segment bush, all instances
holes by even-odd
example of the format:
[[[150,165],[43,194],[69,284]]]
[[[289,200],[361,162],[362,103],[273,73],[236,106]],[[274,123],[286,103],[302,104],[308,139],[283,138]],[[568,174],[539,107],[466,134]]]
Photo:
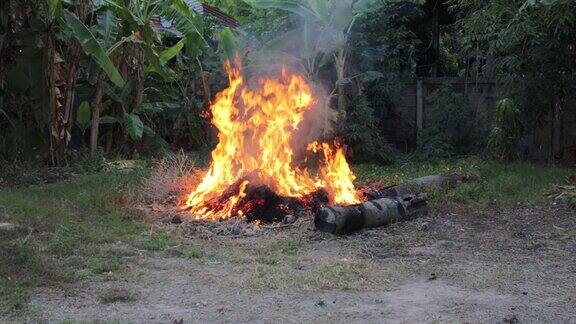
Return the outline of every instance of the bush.
[[[341,136],[350,146],[354,162],[373,162],[385,164],[392,162],[397,154],[390,144],[386,142],[378,124],[378,119],[374,116],[374,111],[365,95],[360,95],[356,101],[357,103],[353,109],[349,109],[346,117],[346,121],[341,132]]]
[[[490,120],[488,114],[479,107],[472,104],[464,94],[459,93],[449,86],[443,86],[434,91],[430,97],[435,104],[434,108],[430,109],[427,116],[426,127],[420,134],[418,138],[418,145],[417,154],[424,158],[443,158],[458,155],[482,154],[486,146],[488,136],[490,129]]]
[[[499,101],[496,106],[496,118],[495,125],[490,134],[488,144],[488,148],[493,155],[504,161],[510,161],[513,157],[513,151],[521,137],[523,132],[522,124],[520,120],[520,111],[515,102],[511,99],[506,98]]]

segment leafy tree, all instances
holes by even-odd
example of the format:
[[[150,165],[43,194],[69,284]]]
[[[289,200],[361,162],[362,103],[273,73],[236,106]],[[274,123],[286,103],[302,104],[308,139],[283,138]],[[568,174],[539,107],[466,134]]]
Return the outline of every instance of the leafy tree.
[[[45,0],[36,5],[33,0],[8,0],[0,4],[0,128],[9,132],[0,131],[0,144],[5,148],[9,146],[16,152],[38,147],[51,147],[53,164],[65,163],[75,117],[74,99],[77,94],[91,99],[91,151],[95,153],[98,135],[100,112],[109,109],[109,117],[119,120],[120,129],[135,143],[145,134],[155,137],[153,115],[175,106],[171,103],[150,102],[145,93],[165,83],[188,81],[186,74],[178,74],[172,68],[176,59],[185,59],[200,64],[198,58],[209,45],[204,36],[205,19],[190,10],[183,0],[160,1],[156,0],[81,0],[77,1]],[[152,28],[151,21],[154,17],[163,17],[178,30],[180,39],[172,43],[174,37]],[[86,125],[86,104],[76,116],[78,125]],[[52,144],[33,142],[29,137],[45,138],[47,128]],[[125,101],[119,102],[114,95],[123,91],[127,96]],[[178,101],[191,93],[186,93],[173,100]],[[206,98],[209,92],[203,91]]]
[[[551,114],[557,119],[562,110],[575,109],[567,105],[567,99],[574,93],[576,85],[576,34],[576,2],[569,0],[503,0],[487,1],[465,0],[451,0],[452,7],[462,14],[458,26],[466,55],[474,57],[478,74],[496,78],[505,85],[506,94],[517,102],[524,120],[542,120],[544,115]]]
[[[351,51],[348,70],[352,84],[351,90],[361,93],[360,97],[367,101],[370,110],[364,110],[362,102],[356,99],[351,101],[355,104],[348,107],[346,124],[351,123],[350,127],[346,127],[342,137],[353,142],[355,151],[364,151],[363,147],[373,147],[375,142],[379,145],[378,149],[368,149],[373,154],[365,154],[364,160],[388,162],[394,157],[387,142],[389,136],[399,140],[412,136],[410,130],[414,128],[411,118],[397,113],[401,109],[393,109],[399,106],[405,82],[412,81],[416,74],[416,69],[423,50],[423,42],[414,26],[421,27],[419,21],[425,17],[424,12],[414,5],[403,3],[399,5],[392,3],[370,12],[357,21],[351,32],[349,43]],[[358,123],[357,115],[364,115],[363,121]],[[351,98],[358,98],[359,94],[349,93]],[[356,127],[363,132],[352,132]],[[364,129],[363,125],[375,125]],[[399,141],[397,146],[402,147]],[[373,120],[368,122],[369,117]]]

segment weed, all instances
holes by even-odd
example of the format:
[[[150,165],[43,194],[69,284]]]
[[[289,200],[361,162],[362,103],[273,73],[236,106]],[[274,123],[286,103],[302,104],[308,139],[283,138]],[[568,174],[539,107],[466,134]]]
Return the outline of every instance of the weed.
[[[313,272],[319,274],[314,276],[307,276],[303,279],[313,286],[325,289],[353,289],[363,285],[366,280],[365,272],[369,270],[369,264],[359,260],[350,260],[344,259],[325,263]]]
[[[267,250],[272,253],[277,253],[291,255],[295,254],[303,247],[305,242],[302,237],[290,237],[281,239],[274,242],[267,246]]]
[[[158,202],[163,202],[176,197],[181,197],[186,191],[196,186],[202,178],[200,175],[201,171],[196,166],[196,160],[180,151],[176,154],[168,156],[154,164],[149,176],[143,182],[142,190],[144,197],[147,201]]]
[[[76,245],[77,238],[73,232],[67,227],[64,225],[60,225],[55,231],[50,234],[48,243],[48,247],[50,251],[54,253],[67,255],[71,253]]]
[[[384,250],[395,250],[399,249],[404,246],[404,244],[399,236],[388,236],[384,238],[380,244],[381,249]]]
[[[120,267],[120,261],[114,258],[92,257],[88,257],[86,260],[86,265],[88,269],[97,274],[110,272],[118,270]]]
[[[139,246],[141,248],[150,251],[161,251],[171,246],[179,245],[180,240],[176,237],[164,232],[158,233],[153,234],[140,243]]]
[[[280,261],[277,257],[271,256],[257,256],[255,260],[257,263],[270,266],[274,266],[279,265]]]
[[[509,205],[519,203],[541,203],[546,201],[546,193],[557,184],[565,183],[569,173],[568,169],[556,167],[540,166],[529,163],[522,162],[507,164],[494,161],[483,161],[473,157],[459,160],[447,160],[419,163],[411,161],[403,162],[390,166],[362,165],[354,167],[359,184],[377,181],[392,185],[400,183],[409,179],[434,174],[457,174],[465,180],[463,184],[454,190],[429,190],[429,200],[433,207],[449,204],[468,203],[500,204]]]
[[[191,245],[180,248],[180,250],[185,257],[193,259],[200,258],[204,257],[204,252],[201,246],[195,245]]]
[[[0,232],[0,317],[5,316],[11,316],[21,312],[25,307],[25,288],[43,283],[51,279],[52,275],[49,269],[42,264],[43,263],[35,252],[34,242],[27,236],[22,238],[19,233],[10,232],[8,233]]]
[[[15,312],[20,311],[24,308],[25,304],[25,299],[23,289],[25,288],[17,283],[16,283],[9,279],[4,278],[0,278],[0,317],[10,316]]]
[[[145,170],[139,167],[123,168],[115,165],[100,173],[77,175],[58,182],[40,186],[0,188],[0,203],[10,222],[22,228],[31,228],[35,231],[0,231],[0,314],[22,314],[26,307],[26,290],[34,286],[69,278],[83,278],[121,269],[123,256],[101,249],[105,245],[119,243],[152,251],[163,251],[171,247],[187,258],[201,258],[204,254],[201,246],[185,245],[181,238],[162,232],[146,235],[149,226],[133,208]],[[556,184],[566,183],[568,171],[562,168],[538,166],[527,163],[505,164],[471,158],[456,160],[424,162],[403,161],[391,166],[362,165],[354,166],[359,186],[373,180],[391,184],[399,183],[408,179],[433,174],[457,174],[468,180],[457,189],[446,191],[431,191],[429,198],[431,205],[469,203],[500,204],[537,203],[546,201],[545,193]],[[236,257],[241,264],[257,263],[249,283],[257,287],[280,288],[290,284],[302,287],[345,289],[363,286],[371,266],[361,260],[328,262],[309,269],[292,269],[292,260],[304,250],[308,239],[292,235],[261,246],[248,257]],[[401,249],[402,241],[392,237],[381,242],[382,249]],[[86,165],[78,168],[88,171],[99,168],[97,161],[85,161]],[[313,238],[320,240],[331,237],[317,234]],[[516,237],[523,237],[520,230],[510,233]],[[102,300],[114,300],[118,297],[109,297]],[[481,212],[477,217],[485,217]]]
[[[33,228],[33,232],[9,231],[0,231],[0,314],[22,314],[25,309],[26,290],[31,287],[72,277],[86,276],[90,274],[81,272],[85,266],[92,274],[117,270],[120,265],[118,256],[101,255],[98,248],[101,244],[121,242],[132,243],[148,226],[134,214],[128,206],[119,209],[114,203],[114,196],[125,195],[131,199],[130,192],[141,179],[141,173],[134,171],[127,172],[112,172],[80,176],[38,187],[0,189],[0,204],[3,208],[3,212],[10,215],[10,221],[23,228]]]

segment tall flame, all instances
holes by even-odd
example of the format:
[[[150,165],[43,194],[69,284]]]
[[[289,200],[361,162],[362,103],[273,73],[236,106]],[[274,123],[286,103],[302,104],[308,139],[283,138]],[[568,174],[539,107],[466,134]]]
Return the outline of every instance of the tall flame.
[[[247,88],[239,69],[229,62],[225,62],[225,68],[229,78],[229,87],[220,92],[211,106],[212,123],[218,130],[219,142],[211,154],[212,160],[208,171],[199,185],[188,196],[184,204],[196,218],[209,220],[226,219],[242,213],[234,208],[246,194],[248,184],[265,185],[281,196],[294,197],[301,197],[323,188],[327,191],[331,202],[338,204],[351,204],[360,202],[353,184],[354,176],[349,167],[341,148],[334,149],[325,143],[320,144],[315,142],[308,146],[309,151],[317,152],[322,151],[324,164],[320,169],[319,177],[311,177],[308,172],[292,165],[294,153],[291,144],[294,133],[304,118],[304,114],[313,108],[316,102],[311,89],[302,76],[291,74],[283,67],[279,78],[260,78],[255,89]],[[221,202],[224,193],[236,185],[238,191]]]

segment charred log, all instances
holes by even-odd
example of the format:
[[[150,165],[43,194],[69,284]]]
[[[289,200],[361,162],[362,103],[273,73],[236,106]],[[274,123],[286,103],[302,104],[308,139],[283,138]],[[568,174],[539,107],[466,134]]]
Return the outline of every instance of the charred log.
[[[288,223],[295,221],[295,219],[305,214],[309,210],[315,210],[319,209],[321,205],[328,202],[327,192],[323,191],[318,191],[301,198],[291,197],[284,197],[277,194],[267,186],[259,186],[257,187],[248,187],[244,198],[238,203],[237,208],[245,215],[248,222],[256,221],[257,220],[266,223],[276,222],[280,221]],[[285,219],[288,215],[293,219]]]
[[[245,193],[235,206],[232,212],[233,215],[241,215],[245,217],[248,222],[259,221],[265,223],[280,222],[289,223],[293,223],[296,219],[305,215],[312,215],[323,205],[329,202],[328,194],[325,190],[321,189],[302,197],[289,197],[281,196],[276,193],[269,187],[265,185],[256,186],[248,185],[244,190]],[[251,175],[248,175],[244,178],[237,181],[231,185],[216,198],[206,201],[206,206],[212,210],[217,210],[222,208],[233,197],[238,196],[242,186],[245,181],[249,181]]]
[[[362,229],[383,226],[396,222],[410,220],[427,214],[428,210],[426,193],[417,195],[405,195],[401,197],[387,198],[382,198],[365,202],[361,204],[348,206],[322,207],[316,212],[314,222],[316,230],[337,234],[348,234]]]
[[[257,187],[249,187],[247,190],[246,196],[240,201],[237,207],[244,213],[248,222],[259,220],[266,223],[281,220],[285,215],[290,213],[293,202],[291,202],[289,198],[285,198],[278,195],[267,186],[259,186]]]

